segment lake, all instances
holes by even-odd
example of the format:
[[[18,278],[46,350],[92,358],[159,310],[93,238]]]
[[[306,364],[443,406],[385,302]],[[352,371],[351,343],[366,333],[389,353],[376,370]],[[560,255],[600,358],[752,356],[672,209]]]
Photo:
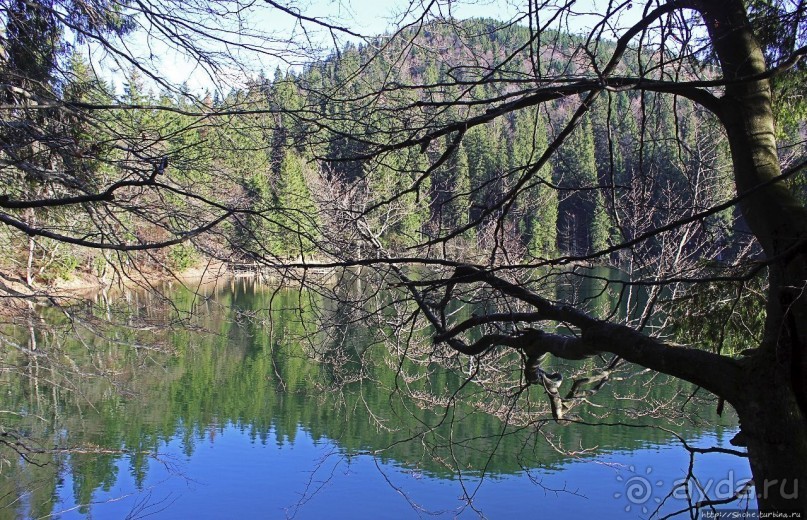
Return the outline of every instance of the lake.
[[[473,363],[465,357],[420,356],[393,339],[354,308],[303,291],[269,287],[248,279],[238,279],[199,291],[174,289],[164,299],[138,291],[98,300],[90,315],[65,314],[45,308],[25,326],[7,330],[2,358],[2,459],[0,463],[0,518],[352,518],[502,518],[506,516],[584,518],[647,518],[659,507],[666,514],[686,506],[683,487],[667,498],[686,474],[691,458],[671,429],[695,447],[728,446],[738,426],[729,412],[718,418],[713,405],[682,383],[626,369],[623,382],[613,383],[575,411],[573,425],[553,422],[541,388],[522,389],[520,394],[496,381],[467,382]],[[701,487],[713,498],[724,498],[751,477],[746,459],[712,452],[696,456],[694,468]],[[331,317],[335,327],[320,329],[309,315]],[[690,485],[689,494],[697,501],[703,493]],[[108,318],[128,326],[103,325]]]

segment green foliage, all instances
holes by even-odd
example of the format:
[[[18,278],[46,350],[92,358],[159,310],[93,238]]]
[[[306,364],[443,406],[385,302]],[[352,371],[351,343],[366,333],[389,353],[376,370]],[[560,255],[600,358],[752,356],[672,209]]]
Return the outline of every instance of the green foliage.
[[[797,145],[802,138],[803,125],[807,117],[807,100],[805,100],[804,92],[807,87],[807,71],[802,65],[790,74],[779,76],[773,81],[773,105],[777,126],[777,139],[785,145]]]
[[[686,344],[695,344],[715,352],[727,355],[737,355],[751,345],[759,344],[764,329],[765,317],[765,293],[767,281],[763,275],[744,282],[708,282],[695,285],[679,297],[673,299],[668,312],[675,318],[672,330],[678,340]]]
[[[603,187],[618,185],[650,194],[633,204],[639,216],[657,203],[665,188],[687,188],[679,149],[672,144],[678,137],[677,110],[659,98],[615,93],[598,103],[547,166],[528,174],[568,115],[565,103],[547,104],[540,113],[528,109],[470,129],[443,165],[424,175],[458,135],[448,135],[422,149],[388,150],[371,159],[362,156],[415,130],[421,132],[482,113],[479,107],[438,106],[444,100],[493,98],[508,94],[501,81],[483,81],[468,90],[452,82],[484,78],[484,68],[466,66],[469,51],[493,57],[506,55],[529,36],[525,27],[498,28],[491,20],[468,20],[465,31],[437,23],[413,37],[418,45],[406,46],[403,39],[388,42],[379,55],[374,48],[349,45],[340,53],[295,74],[278,69],[270,80],[263,74],[225,95],[216,92],[200,103],[181,91],[155,94],[137,66],[127,71],[120,100],[127,109],[66,114],[52,131],[70,145],[53,154],[20,145],[21,156],[33,163],[66,171],[70,190],[98,191],[118,180],[147,177],[162,160],[168,161],[167,179],[175,187],[243,210],[223,227],[215,245],[243,254],[293,258],[313,251],[324,223],[312,187],[320,174],[339,189],[354,192],[366,190],[357,207],[376,207],[366,216],[387,247],[406,249],[428,238],[442,237],[472,221],[479,223],[464,234],[466,240],[492,224],[500,224],[519,251],[535,258],[546,258],[558,252],[589,253],[640,231],[615,222],[631,222],[633,216],[613,203],[625,193]],[[42,13],[31,4],[14,3],[38,34],[38,46],[11,52],[32,54],[26,60],[9,58],[9,66],[32,68],[27,75],[43,77],[54,95],[66,101],[108,104],[116,100],[112,92],[77,55],[64,56],[53,20],[36,20]],[[171,191],[156,195],[147,189],[120,206],[104,232],[129,239],[160,239],[209,219],[195,201]],[[98,0],[66,9],[80,26],[93,5],[107,14],[97,20],[99,31],[124,33],[130,23],[119,9]],[[2,172],[9,192],[32,197],[66,191],[13,167]],[[526,54],[495,73],[493,80],[522,75],[529,64]],[[532,175],[512,205],[489,212],[492,207],[527,174]],[[92,231],[95,216],[70,214],[72,230]],[[58,211],[32,213],[33,220],[65,222]],[[547,33],[560,48],[578,45],[575,37]],[[66,57],[67,66],[57,79],[47,63]],[[156,203],[162,212],[145,215],[127,209]],[[426,85],[420,88],[390,88],[380,95],[375,92],[378,85]],[[31,40],[33,34],[10,35],[9,45]],[[402,111],[400,107],[424,104],[418,113]],[[638,128],[639,112],[644,110],[645,126]],[[607,118],[607,104],[618,117]],[[21,134],[7,137],[23,142]]]
[[[573,254],[589,254],[603,247],[608,236],[607,221],[603,210],[604,204],[600,192],[592,130],[589,118],[584,118],[559,149],[553,164],[553,181],[559,186],[570,191],[568,195],[559,202],[557,228],[559,249]]]
[[[498,123],[489,126],[475,127],[466,134],[464,142],[468,160],[470,175],[471,199],[470,220],[479,220],[492,202],[499,199],[505,186],[508,166],[506,159],[506,139],[504,135],[502,125]]]
[[[45,3],[29,2],[21,0],[14,0],[8,3],[8,9],[5,14],[6,20],[4,50],[9,68],[5,72],[11,76],[17,76],[16,83],[27,88],[34,88],[41,91],[52,79],[61,45],[62,30]]]
[[[518,220],[520,229],[529,254],[534,257],[548,257],[556,251],[557,243],[558,193],[547,185],[551,180],[552,165],[547,164],[534,174],[525,195],[519,201],[520,206],[515,211],[520,213]],[[519,113],[513,124],[513,136],[510,154],[510,169],[522,169],[526,172],[534,169],[547,147],[545,123],[537,111]]]
[[[314,243],[317,237],[318,211],[307,184],[306,175],[307,166],[303,159],[294,152],[289,150],[285,155],[281,163],[277,193],[278,207],[273,220],[276,225],[275,255],[290,257],[311,252],[314,248]]]
[[[170,247],[167,252],[168,265],[172,270],[179,271],[183,271],[195,266],[198,262],[200,258],[198,250],[191,243],[182,243]]]
[[[430,212],[429,195],[431,188],[431,178],[422,178],[428,166],[427,154],[420,154],[415,148],[387,154],[373,169],[368,171],[369,185],[373,204],[380,205],[372,214],[372,224],[375,229],[384,230],[380,238],[389,247],[395,248],[413,245],[422,240],[422,231],[429,219]]]
[[[79,258],[69,252],[68,254],[61,255],[56,258],[53,264],[53,268],[51,270],[52,275],[65,280],[70,280],[81,263]]]
[[[468,223],[470,204],[470,171],[466,146],[460,143],[443,166],[437,169],[431,177],[431,200],[429,212],[434,234],[440,235],[461,227]],[[446,138],[446,146],[450,146],[451,140],[454,136]]]

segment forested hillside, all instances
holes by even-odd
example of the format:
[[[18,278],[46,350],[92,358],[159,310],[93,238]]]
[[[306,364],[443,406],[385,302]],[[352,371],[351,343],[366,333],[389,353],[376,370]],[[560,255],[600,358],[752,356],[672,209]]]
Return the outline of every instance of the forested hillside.
[[[482,19],[460,23],[431,24],[416,34],[403,33],[342,51],[303,70],[281,71],[249,79],[242,88],[204,93],[162,91],[159,79],[146,77],[133,65],[117,93],[82,57],[57,44],[42,46],[25,60],[15,59],[9,46],[2,73],[7,110],[0,134],[4,201],[51,201],[11,206],[0,235],[3,271],[42,284],[81,271],[105,277],[117,266],[188,268],[209,255],[229,262],[323,256],[336,249],[360,254],[367,238],[351,224],[361,215],[368,235],[391,252],[421,244],[423,254],[469,258],[487,247],[526,261],[562,254],[584,257],[725,198],[731,189],[727,145],[715,121],[686,100],[645,92],[612,90],[599,97],[550,161],[541,155],[572,115],[575,102],[564,97],[466,130],[460,129],[418,150],[389,144],[407,134],[413,139],[434,128],[491,111],[491,98],[504,105],[529,91],[531,70],[567,76],[590,63],[575,37],[546,32],[540,43],[516,52],[529,35],[525,26],[500,27]],[[730,210],[710,216],[708,250],[688,252],[719,259],[738,224]],[[490,205],[511,190],[518,190],[517,204]],[[798,140],[798,123],[782,129],[786,142]],[[609,255],[614,266],[631,262],[625,251]],[[540,169],[527,185],[516,184],[528,168]],[[682,241],[681,250],[700,248],[704,240]],[[63,196],[83,205],[53,204]],[[625,62],[639,64],[645,57],[635,53]],[[422,246],[442,239],[439,251]],[[139,247],[100,248],[125,242]],[[66,108],[48,108],[54,101],[67,102]],[[156,250],[144,245],[156,243],[171,246]]]

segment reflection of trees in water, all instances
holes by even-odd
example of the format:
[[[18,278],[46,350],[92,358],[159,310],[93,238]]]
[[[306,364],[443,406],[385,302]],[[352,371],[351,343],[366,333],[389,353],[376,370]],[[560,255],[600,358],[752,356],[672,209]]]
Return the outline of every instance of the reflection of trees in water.
[[[560,466],[571,452],[582,448],[627,449],[668,439],[667,433],[649,428],[640,433],[622,428],[568,428],[552,422],[540,388],[522,386],[519,358],[512,353],[468,359],[433,346],[426,331],[413,330],[396,344],[413,308],[393,294],[374,294],[376,307],[367,308],[368,288],[355,283],[333,288],[339,299],[291,289],[275,290],[243,281],[202,294],[179,290],[172,294],[172,304],[140,294],[127,299],[141,312],[126,321],[144,325],[174,315],[189,320],[182,329],[108,328],[104,337],[73,329],[79,339],[49,331],[37,352],[3,351],[3,366],[17,369],[3,371],[2,409],[14,412],[3,417],[5,431],[19,435],[27,447],[48,447],[24,460],[4,445],[3,515],[30,506],[29,516],[42,516],[52,511],[61,477],[68,471],[73,477],[73,494],[78,504],[90,504],[95,490],[112,488],[117,478],[117,463],[126,460],[138,486],[143,487],[153,455],[172,438],[181,437],[184,453],[193,455],[196,445],[235,424],[257,442],[294,443],[301,428],[316,441],[332,439],[345,454],[371,453],[384,462],[395,461],[447,479],[474,467],[472,475],[517,473],[523,468]],[[654,423],[657,414],[667,414],[684,389],[663,383],[640,388],[647,376],[623,375],[637,382],[622,395],[598,396],[601,408],[581,407],[569,419],[596,422],[608,412],[608,422]],[[565,373],[588,373],[596,370],[594,361],[564,367]],[[164,344],[173,354],[135,347],[139,344]],[[44,320],[59,321],[45,311]],[[712,421],[715,413],[701,410]]]

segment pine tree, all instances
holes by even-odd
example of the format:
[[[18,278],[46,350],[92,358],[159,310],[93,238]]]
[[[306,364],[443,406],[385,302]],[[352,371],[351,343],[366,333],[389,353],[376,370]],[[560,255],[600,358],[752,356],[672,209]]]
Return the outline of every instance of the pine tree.
[[[464,144],[460,143],[452,154],[443,165],[434,172],[431,177],[430,212],[430,220],[435,233],[441,235],[463,226],[468,223],[468,212],[470,204],[470,184],[468,159]],[[448,136],[446,140],[446,146],[450,146],[450,143],[454,136]]]
[[[557,229],[559,250],[574,254],[588,254],[604,246],[607,236],[606,222],[602,215],[603,202],[599,192],[594,143],[591,124],[589,118],[584,118],[567,139],[558,151],[554,164],[553,173],[554,182],[564,189],[570,190],[567,195],[561,195],[558,208],[559,215]]]
[[[551,165],[544,165],[529,181],[528,188],[519,202],[519,207],[514,210],[518,217],[518,228],[522,235],[523,242],[532,257],[546,257],[557,249],[558,196],[556,191],[545,183],[551,182]],[[525,174],[538,161],[546,149],[547,143],[545,127],[542,119],[537,111],[520,113],[514,120],[513,136],[510,156],[511,168],[522,168]]]
[[[279,256],[290,257],[297,257],[312,251],[317,238],[318,210],[307,184],[306,173],[307,166],[304,160],[294,151],[289,151],[285,154],[280,168],[277,192],[278,207],[276,213],[271,217],[277,228],[277,236],[274,241],[276,249],[275,254]]]
[[[470,186],[472,191],[471,198],[470,219],[475,221],[481,218],[491,201],[496,200],[501,193],[507,165],[504,161],[505,156],[500,149],[506,141],[499,130],[499,125],[486,125],[472,128],[465,136],[465,147],[468,157]]]
[[[383,230],[382,241],[387,247],[394,248],[403,247],[415,244],[422,239],[422,233],[429,220],[430,206],[431,178],[421,179],[429,165],[427,155],[411,149],[389,153],[376,163],[368,165],[367,177],[372,205],[387,201],[379,210],[371,213],[372,225],[376,230]]]

